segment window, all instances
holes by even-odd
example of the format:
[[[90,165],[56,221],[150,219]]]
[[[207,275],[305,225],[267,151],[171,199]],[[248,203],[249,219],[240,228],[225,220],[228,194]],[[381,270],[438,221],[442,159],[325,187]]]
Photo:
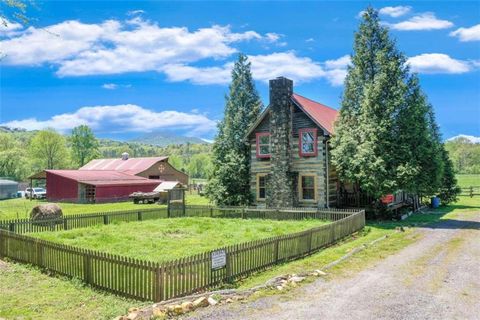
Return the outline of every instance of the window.
[[[256,140],[257,158],[269,158],[271,153],[270,148],[270,133],[257,133],[256,136]]]
[[[317,148],[317,129],[315,128],[311,128],[307,129],[300,129],[299,132],[299,152],[300,156],[317,156],[318,149]]]
[[[157,180],[161,178],[157,175],[149,175],[148,179],[153,179]]]
[[[265,200],[266,198],[266,174],[257,174],[257,200]]]
[[[301,175],[300,178],[300,199],[303,200],[307,200],[314,201],[316,198],[316,186],[315,175]]]

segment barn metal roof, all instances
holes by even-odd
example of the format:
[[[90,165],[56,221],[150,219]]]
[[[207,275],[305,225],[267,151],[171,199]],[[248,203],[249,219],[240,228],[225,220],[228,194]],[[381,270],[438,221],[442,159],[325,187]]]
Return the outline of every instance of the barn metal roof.
[[[324,128],[331,135],[334,131],[334,123],[338,115],[338,111],[334,109],[312,100],[304,97],[300,95],[293,93],[292,100],[314,121],[321,127]]]
[[[78,182],[93,185],[104,185],[102,186],[111,185],[157,185],[161,183],[161,180],[153,180],[137,176],[131,175],[126,173],[113,170],[82,170],[84,171],[76,170],[44,170],[48,173],[61,176],[67,178],[74,180]]]
[[[18,185],[18,182],[11,180],[4,179],[0,179],[0,185]]]
[[[307,98],[293,92],[291,99],[297,106],[319,126],[325,130],[329,135],[333,134],[334,128],[334,123],[338,115],[338,111],[332,108]],[[246,137],[248,137],[268,114],[270,109],[270,104],[262,113],[247,133]]]
[[[159,192],[171,190],[177,188],[177,185],[179,188],[183,188],[184,187],[180,182],[176,181],[166,181],[162,182],[153,190]]]
[[[107,159],[98,159],[92,160],[78,170],[82,171],[103,170],[108,170],[127,173],[133,175],[140,173],[148,169],[158,162],[169,158],[165,156],[160,157],[149,157],[129,158],[126,160],[122,160],[121,158]]]

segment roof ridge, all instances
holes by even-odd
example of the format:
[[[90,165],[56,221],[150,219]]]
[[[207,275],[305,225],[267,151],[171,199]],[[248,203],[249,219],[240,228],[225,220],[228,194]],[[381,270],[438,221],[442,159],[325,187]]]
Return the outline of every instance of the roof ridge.
[[[311,99],[294,92],[293,92],[292,96],[294,95],[299,96],[304,99],[308,100],[317,104],[319,104],[334,111],[338,112],[339,110],[333,108],[317,101]]]

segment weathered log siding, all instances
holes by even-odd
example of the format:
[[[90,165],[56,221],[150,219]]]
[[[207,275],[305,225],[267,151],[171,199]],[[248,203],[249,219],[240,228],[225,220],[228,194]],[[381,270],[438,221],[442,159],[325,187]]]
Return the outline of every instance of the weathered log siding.
[[[297,197],[298,201],[297,206],[312,207],[325,207],[327,202],[330,200],[330,204],[334,204],[336,200],[336,175],[333,168],[329,168],[329,173],[326,172],[325,159],[325,141],[327,138],[324,134],[323,130],[316,125],[308,116],[295,106],[293,109],[292,126],[293,130],[291,139],[292,161],[291,167],[294,174],[297,178],[301,174],[316,174],[316,180],[317,198],[315,202],[309,201],[303,201],[298,198],[298,187],[297,190]],[[264,201],[256,202],[257,183],[257,174],[269,174],[271,170],[271,161],[267,158],[260,159],[256,157],[256,138],[255,134],[258,132],[269,132],[269,115],[267,114],[263,120],[250,135],[249,139],[251,150],[251,176],[250,183],[251,191],[257,205],[265,205]],[[317,156],[305,157],[300,157],[299,152],[299,138],[298,131],[303,128],[318,128],[318,142],[317,144],[318,152]],[[326,185],[327,175],[329,178],[329,200],[327,200]]]

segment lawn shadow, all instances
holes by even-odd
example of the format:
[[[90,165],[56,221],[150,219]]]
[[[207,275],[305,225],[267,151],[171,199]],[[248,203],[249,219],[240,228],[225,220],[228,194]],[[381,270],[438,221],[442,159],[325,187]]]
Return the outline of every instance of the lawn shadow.
[[[480,221],[464,220],[459,220],[451,218],[443,219],[444,216],[456,210],[478,211],[480,216],[480,207],[476,206],[460,204],[451,204],[446,206],[435,209],[429,208],[421,211],[412,215],[406,219],[401,221],[375,220],[371,220],[367,221],[367,226],[373,226],[384,229],[393,229],[404,226],[413,227],[419,227],[435,229],[467,229],[480,230]]]

